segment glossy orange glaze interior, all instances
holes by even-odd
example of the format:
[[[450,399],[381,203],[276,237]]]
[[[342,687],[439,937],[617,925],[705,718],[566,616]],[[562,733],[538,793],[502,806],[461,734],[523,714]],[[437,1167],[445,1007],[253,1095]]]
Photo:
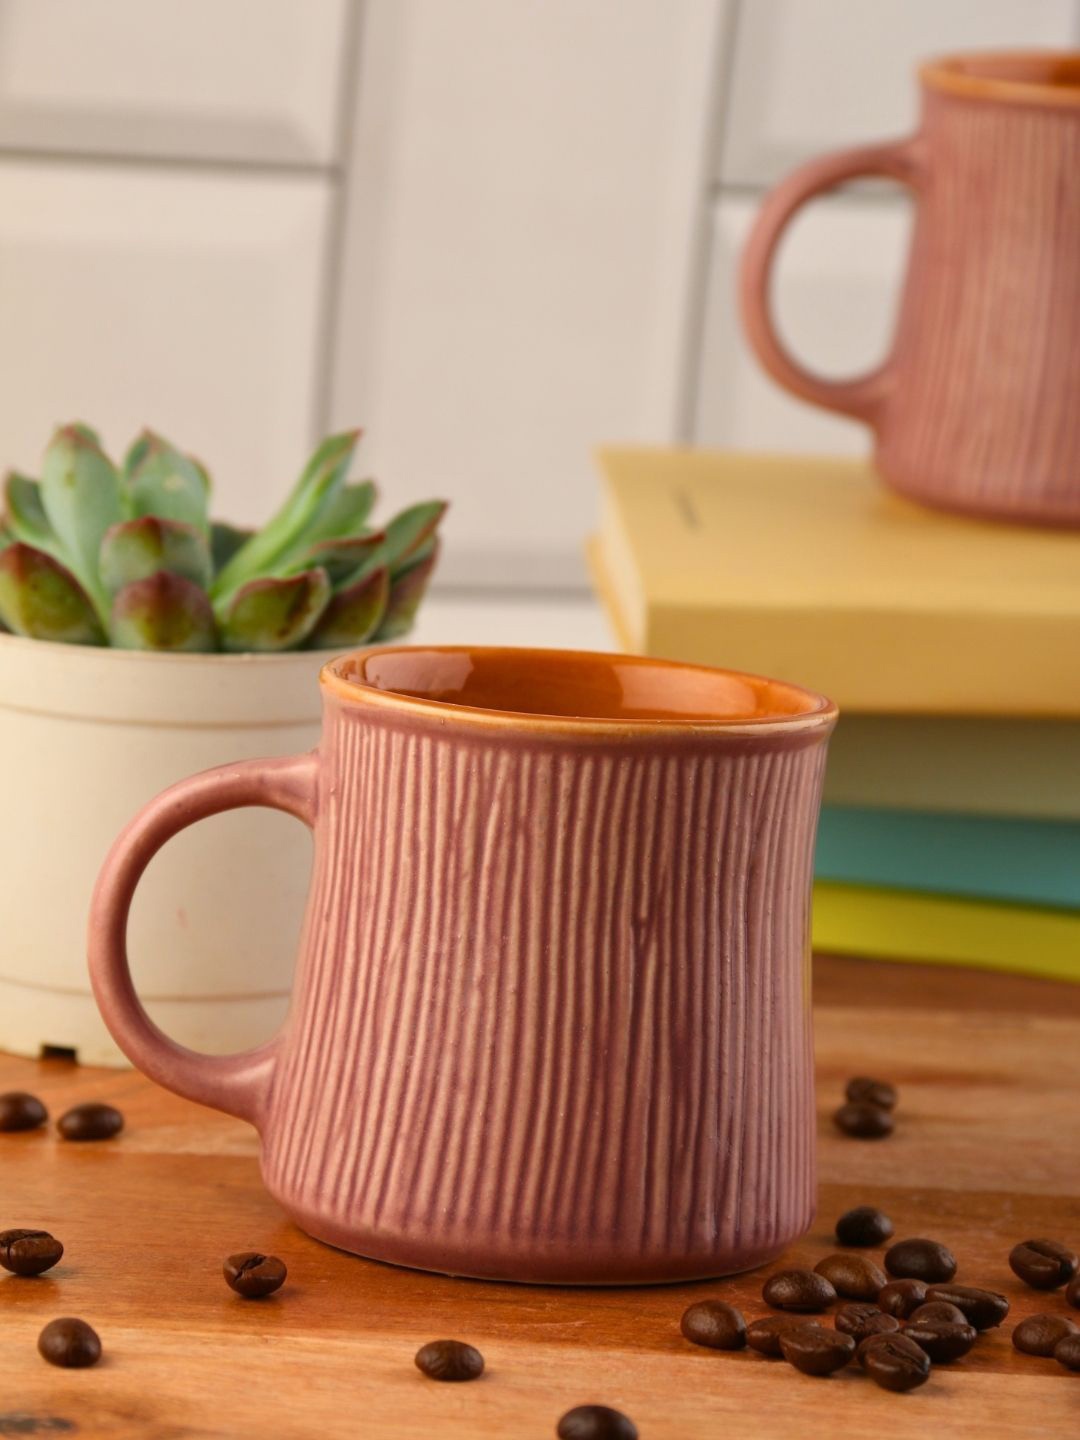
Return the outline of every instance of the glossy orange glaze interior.
[[[1020,51],[950,56],[927,63],[920,71],[922,82],[928,87],[974,98],[1058,105],[1080,105],[1080,51]]]
[[[824,697],[788,684],[745,674],[643,657],[590,652],[492,647],[382,647],[339,657],[323,669],[324,682],[343,698],[357,699],[373,691],[463,711],[512,719],[542,718],[619,724],[694,725],[795,721],[830,717],[834,709]]]

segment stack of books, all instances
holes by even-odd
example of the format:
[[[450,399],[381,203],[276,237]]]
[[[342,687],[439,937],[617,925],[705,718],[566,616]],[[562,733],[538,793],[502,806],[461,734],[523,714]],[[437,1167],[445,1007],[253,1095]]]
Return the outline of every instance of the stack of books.
[[[1012,527],[926,511],[885,490],[867,462],[661,449],[602,450],[602,510],[589,556],[596,584],[624,649],[773,675],[825,692],[840,705],[841,720],[830,748],[818,851],[813,937],[819,950],[998,967],[1080,980],[1080,534]]]

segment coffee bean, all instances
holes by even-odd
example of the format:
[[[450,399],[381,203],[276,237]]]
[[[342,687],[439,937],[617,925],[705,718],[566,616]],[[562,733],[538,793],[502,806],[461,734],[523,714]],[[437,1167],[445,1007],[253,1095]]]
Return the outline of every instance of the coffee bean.
[[[449,1382],[460,1382],[478,1379],[483,1372],[485,1363],[481,1352],[470,1344],[452,1339],[431,1341],[420,1348],[414,1358],[414,1363],[423,1374],[434,1380]]]
[[[41,1332],[38,1341],[38,1350],[44,1359],[54,1365],[66,1368],[83,1368],[94,1365],[100,1358],[102,1351],[100,1339],[90,1325],[78,1318],[66,1317],[51,1321]]]
[[[890,1281],[878,1294],[876,1303],[883,1312],[901,1319],[908,1319],[914,1311],[926,1301],[927,1287],[925,1283],[916,1279],[910,1278]]]
[[[560,1440],[638,1440],[638,1429],[626,1415],[607,1406],[590,1404],[579,1406],[565,1413],[558,1422],[556,1433]]]
[[[814,1323],[796,1315],[785,1314],[762,1317],[747,1325],[746,1336],[747,1345],[756,1352],[770,1358],[781,1358],[780,1339],[781,1335],[799,1326]]]
[[[921,1347],[903,1333],[872,1335],[859,1344],[857,1354],[860,1364],[867,1374],[881,1387],[894,1392],[908,1391],[922,1385],[930,1377],[931,1359]]]
[[[835,1329],[850,1335],[858,1342],[873,1334],[894,1332],[901,1327],[898,1319],[881,1311],[877,1305],[869,1303],[856,1303],[842,1306],[836,1313],[834,1320]]]
[[[1010,1267],[1019,1278],[1031,1287],[1040,1290],[1053,1290],[1065,1285],[1076,1276],[1080,1266],[1080,1257],[1059,1242],[1045,1239],[1027,1240],[1014,1246],[1008,1258]]]
[[[0,1233],[0,1266],[14,1274],[24,1276],[35,1276],[48,1270],[58,1263],[64,1252],[63,1244],[46,1231],[30,1229],[10,1229]]]
[[[979,1331],[999,1326],[1009,1313],[1010,1303],[1005,1295],[981,1288],[950,1284],[931,1285],[927,1292],[927,1301],[947,1303],[961,1311],[964,1319]]]
[[[933,1363],[949,1363],[967,1354],[973,1346],[977,1338],[975,1327],[963,1320],[949,1321],[932,1319],[920,1321],[913,1319],[902,1333],[921,1347]]]
[[[71,1108],[61,1116],[56,1125],[62,1138],[69,1141],[94,1141],[112,1139],[124,1128],[123,1114],[113,1106],[97,1102],[89,1102]]]
[[[229,1286],[238,1294],[247,1299],[256,1299],[268,1296],[279,1289],[287,1277],[287,1267],[279,1258],[258,1252],[240,1252],[229,1257],[223,1264],[224,1277]]]
[[[1065,1293],[1065,1298],[1068,1304],[1080,1310],[1080,1274],[1074,1280],[1069,1283]]]
[[[681,1319],[681,1332],[686,1339],[697,1345],[712,1349],[733,1350],[744,1348],[746,1342],[746,1327],[743,1315],[732,1306],[718,1300],[705,1300],[692,1305],[685,1311]]]
[[[941,1322],[946,1323],[969,1323],[963,1311],[953,1304],[938,1300],[934,1300],[923,1304],[913,1311],[908,1321],[912,1324]]]
[[[838,1296],[855,1300],[873,1300],[887,1282],[887,1276],[872,1260],[859,1254],[839,1253],[826,1257],[815,1266],[815,1273],[824,1276],[833,1287]]]
[[[885,1268],[892,1277],[918,1279],[928,1284],[936,1284],[952,1280],[958,1267],[955,1257],[949,1249],[938,1241],[922,1238],[912,1238],[897,1242],[887,1250],[884,1258]]]
[[[842,1245],[852,1247],[865,1247],[881,1245],[894,1235],[893,1222],[880,1210],[871,1206],[858,1206],[844,1213],[836,1223],[835,1231],[838,1242]]]
[[[1049,1357],[1053,1354],[1058,1343],[1067,1336],[1080,1334],[1080,1326],[1065,1316],[1049,1314],[1036,1314],[1021,1321],[1012,1331],[1012,1342],[1014,1347],[1023,1353],[1041,1357]]]
[[[823,1276],[813,1271],[804,1269],[792,1269],[776,1273],[765,1282],[762,1293],[766,1303],[778,1309],[801,1312],[820,1312],[837,1299],[836,1291],[830,1282]]]
[[[42,1102],[35,1096],[26,1092],[14,1091],[0,1094],[0,1132],[11,1132],[24,1131],[36,1128],[45,1123],[49,1115]]]
[[[783,1358],[804,1374],[815,1376],[827,1376],[846,1366],[855,1355],[856,1343],[852,1336],[814,1323],[793,1328],[780,1334],[780,1347]]]
[[[850,1079],[845,1088],[846,1101],[854,1103],[866,1103],[890,1110],[896,1106],[898,1097],[896,1089],[891,1083],[868,1077],[861,1076]]]
[[[1054,1348],[1053,1357],[1065,1368],[1071,1371],[1080,1372],[1080,1335],[1071,1334],[1062,1338]]]
[[[833,1113],[833,1120],[837,1127],[849,1137],[863,1139],[876,1139],[883,1138],[891,1134],[894,1128],[894,1121],[890,1112],[884,1108],[864,1102],[852,1103],[848,1102]]]

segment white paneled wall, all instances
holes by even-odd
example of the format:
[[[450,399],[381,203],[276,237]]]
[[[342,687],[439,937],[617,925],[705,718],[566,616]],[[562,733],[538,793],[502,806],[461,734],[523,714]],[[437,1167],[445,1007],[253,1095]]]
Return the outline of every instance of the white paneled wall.
[[[762,449],[863,450],[863,430],[790,399],[760,374],[740,335],[733,304],[738,255],[762,193],[780,174],[808,155],[907,129],[914,121],[916,60],[956,48],[1080,44],[1080,0],[0,0],[0,318],[6,354],[0,398],[0,462],[32,469],[53,423],[78,416],[97,423],[115,448],[145,421],[199,452],[215,474],[220,512],[250,522],[268,514],[320,432],[331,422],[366,425],[366,462],[398,502],[436,492],[452,498],[443,586],[564,589],[585,584],[580,548],[593,516],[592,445],[606,440],[683,441]],[[904,264],[909,200],[881,184],[815,205],[793,230],[781,260],[780,323],[804,361],[832,374],[859,370],[883,357]]]

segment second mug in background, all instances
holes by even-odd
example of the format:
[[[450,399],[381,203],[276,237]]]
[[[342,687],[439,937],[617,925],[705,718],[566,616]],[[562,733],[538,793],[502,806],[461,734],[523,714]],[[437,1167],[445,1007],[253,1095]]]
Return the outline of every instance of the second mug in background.
[[[811,161],[790,175],[766,199],[744,253],[740,288],[744,326],[762,364],[779,383],[807,401],[867,422],[875,431],[877,466],[891,487],[927,504],[986,517],[1039,524],[1080,526],[1080,51],[967,54],[929,63],[921,69],[922,119],[914,137],[852,149]],[[813,374],[790,355],[777,333],[770,309],[771,271],[782,233],[802,203],[851,179],[885,176],[910,187],[915,196],[915,220],[906,280],[892,352],[878,370],[850,381],[831,381]]]

